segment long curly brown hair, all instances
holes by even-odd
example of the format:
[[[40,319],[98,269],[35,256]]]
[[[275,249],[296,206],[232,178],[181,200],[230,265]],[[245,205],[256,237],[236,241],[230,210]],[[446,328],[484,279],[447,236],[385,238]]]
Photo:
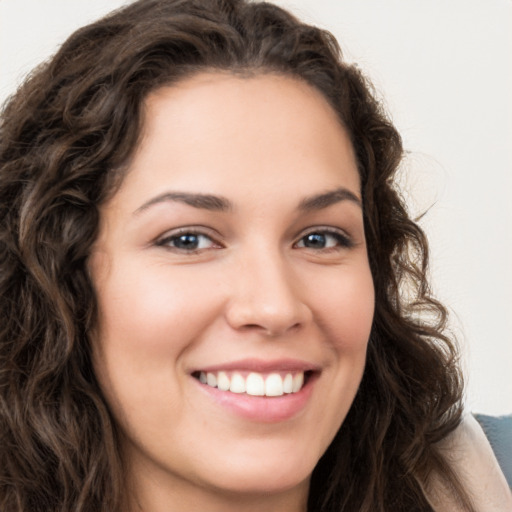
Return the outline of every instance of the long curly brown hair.
[[[200,71],[221,70],[244,74],[276,72],[307,82],[326,96],[350,135],[359,165],[368,249],[376,294],[376,309],[363,380],[349,414],[312,475],[308,511],[431,511],[425,493],[433,474],[441,475],[468,510],[472,510],[466,495],[437,443],[455,429],[460,421],[462,385],[455,346],[445,334],[446,310],[432,297],[426,277],[428,259],[427,242],[421,228],[410,218],[393,180],[403,154],[400,137],[376,99],[372,87],[356,67],[345,62],[332,34],[305,24],[275,5],[244,0],[140,0],[74,33],[51,60],[37,69],[4,106],[0,129],[0,510],[7,512],[119,512],[124,485],[117,430],[91,367],[90,334],[96,325],[97,305],[87,266],[89,253],[98,233],[99,206],[114,193],[123,175],[123,169],[137,145],[143,122],[143,101],[152,89],[175,83]]]

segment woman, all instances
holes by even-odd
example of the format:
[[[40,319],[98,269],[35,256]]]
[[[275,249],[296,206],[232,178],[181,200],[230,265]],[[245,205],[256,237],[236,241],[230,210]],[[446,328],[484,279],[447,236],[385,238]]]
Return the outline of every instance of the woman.
[[[461,423],[461,383],[455,346],[443,333],[445,309],[430,296],[426,280],[427,244],[421,229],[410,219],[391,181],[402,154],[400,137],[385,116],[361,73],[341,60],[336,42],[327,32],[304,25],[276,6],[237,0],[151,1],[140,1],[73,34],[52,61],[32,76],[4,109],[0,144],[1,264],[1,403],[0,502],[2,511],[75,511],[260,510],[275,511],[478,510],[482,503],[504,511],[509,498],[487,444],[471,449],[467,423]],[[472,455],[486,468],[481,482],[459,470]]]

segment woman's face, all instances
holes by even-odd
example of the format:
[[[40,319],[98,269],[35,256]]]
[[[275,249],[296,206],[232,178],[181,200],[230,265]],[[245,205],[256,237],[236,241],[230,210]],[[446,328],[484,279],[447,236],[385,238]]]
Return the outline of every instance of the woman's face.
[[[249,78],[204,73],[174,86],[157,90],[147,100],[144,134],[120,189],[103,208],[100,234],[89,263],[99,302],[99,321],[93,356],[97,377],[123,435],[123,450],[138,488],[173,489],[173,496],[191,496],[194,491],[221,494],[307,492],[309,476],[346,416],[362,377],[374,306],[374,292],[365,243],[359,179],[352,147],[333,110],[314,88],[291,78],[266,74]]]

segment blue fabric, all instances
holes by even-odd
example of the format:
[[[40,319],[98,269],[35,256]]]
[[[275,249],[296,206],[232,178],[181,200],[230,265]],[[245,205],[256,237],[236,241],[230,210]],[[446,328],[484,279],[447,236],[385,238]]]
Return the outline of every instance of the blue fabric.
[[[484,431],[492,447],[498,461],[507,480],[509,487],[512,488],[512,415],[502,416],[492,416],[481,414],[473,414]]]

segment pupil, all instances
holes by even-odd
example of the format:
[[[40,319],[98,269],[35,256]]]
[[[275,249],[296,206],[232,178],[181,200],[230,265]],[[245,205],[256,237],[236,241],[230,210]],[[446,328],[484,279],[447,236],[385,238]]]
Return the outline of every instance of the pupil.
[[[186,234],[179,236],[175,241],[175,245],[177,248],[186,249],[196,249],[198,245],[198,239],[197,235],[191,234]]]
[[[325,247],[326,242],[325,235],[317,233],[313,233],[306,236],[305,244],[307,248],[308,247],[314,248]]]

